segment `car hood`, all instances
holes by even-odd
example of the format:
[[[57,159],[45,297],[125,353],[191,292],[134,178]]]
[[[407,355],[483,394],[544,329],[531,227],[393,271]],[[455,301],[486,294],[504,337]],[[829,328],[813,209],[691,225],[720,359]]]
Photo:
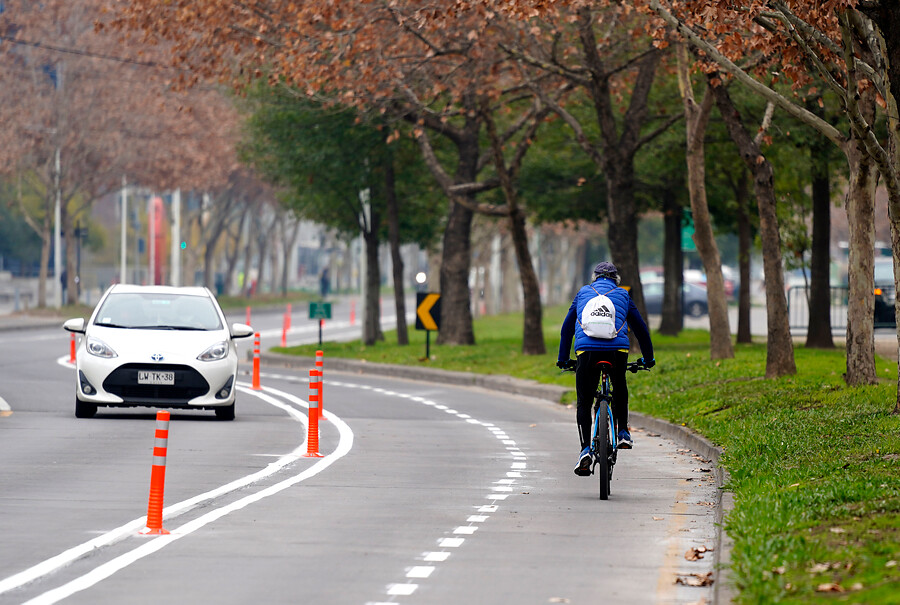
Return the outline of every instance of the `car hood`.
[[[123,362],[152,362],[151,355],[161,355],[162,359],[155,360],[161,363],[182,363],[195,360],[202,352],[215,343],[229,340],[229,335],[226,330],[206,331],[130,329],[91,326],[87,332],[88,337],[97,337],[112,348]]]

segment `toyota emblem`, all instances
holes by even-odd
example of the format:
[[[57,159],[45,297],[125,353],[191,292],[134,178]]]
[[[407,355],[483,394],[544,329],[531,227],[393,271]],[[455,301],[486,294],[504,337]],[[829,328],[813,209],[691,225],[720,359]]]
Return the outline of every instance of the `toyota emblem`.
[[[164,359],[163,355],[156,353],[158,354],[153,354],[151,355],[151,359],[156,362],[160,362]]]

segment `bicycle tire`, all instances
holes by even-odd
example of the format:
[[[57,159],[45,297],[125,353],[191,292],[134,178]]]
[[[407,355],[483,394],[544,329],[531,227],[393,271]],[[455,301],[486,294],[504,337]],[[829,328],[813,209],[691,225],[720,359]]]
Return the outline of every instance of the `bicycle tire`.
[[[599,499],[608,501],[610,490],[609,441],[608,443],[609,427],[609,421],[606,401],[600,400],[597,407],[598,430],[595,439],[595,463],[598,468],[599,490]]]

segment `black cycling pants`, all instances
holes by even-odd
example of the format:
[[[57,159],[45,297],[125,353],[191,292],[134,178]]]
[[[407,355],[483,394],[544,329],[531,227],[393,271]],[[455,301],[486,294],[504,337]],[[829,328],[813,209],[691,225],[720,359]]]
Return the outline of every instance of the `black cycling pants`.
[[[580,432],[582,450],[591,442],[592,405],[598,388],[601,373],[598,362],[605,361],[612,363],[612,368],[609,372],[613,396],[612,411],[619,429],[627,428],[628,414],[628,392],[626,378],[627,352],[616,350],[593,351],[589,350],[577,354],[576,375],[577,409],[577,422]]]

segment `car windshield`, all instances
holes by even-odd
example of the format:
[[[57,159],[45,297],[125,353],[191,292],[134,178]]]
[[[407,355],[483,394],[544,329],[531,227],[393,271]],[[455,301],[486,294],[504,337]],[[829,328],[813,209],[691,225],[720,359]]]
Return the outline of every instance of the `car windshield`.
[[[222,329],[222,325],[214,303],[210,298],[194,295],[150,293],[112,293],[106,298],[95,319],[95,325],[119,328],[142,329],[197,330],[205,331]]]
[[[893,284],[893,262],[891,258],[886,260],[876,260],[874,266],[874,281],[878,284]]]

